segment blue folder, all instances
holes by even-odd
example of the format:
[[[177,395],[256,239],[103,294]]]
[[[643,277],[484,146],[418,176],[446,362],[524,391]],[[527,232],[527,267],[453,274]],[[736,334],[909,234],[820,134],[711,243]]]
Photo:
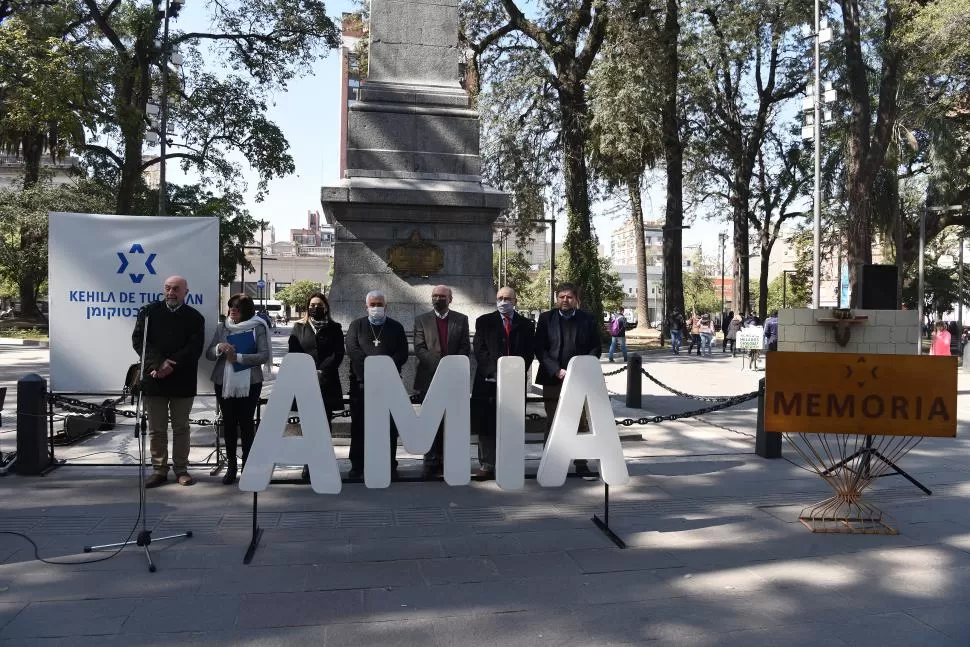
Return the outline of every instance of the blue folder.
[[[255,334],[252,330],[239,333],[233,334],[227,336],[226,341],[234,347],[237,354],[255,354],[257,350]],[[233,368],[237,372],[251,368],[251,365],[244,365],[234,361]]]

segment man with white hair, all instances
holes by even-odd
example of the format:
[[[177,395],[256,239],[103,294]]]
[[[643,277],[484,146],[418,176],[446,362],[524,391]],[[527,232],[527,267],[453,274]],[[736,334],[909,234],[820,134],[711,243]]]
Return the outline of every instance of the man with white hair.
[[[365,408],[364,395],[365,359],[370,356],[381,355],[390,356],[400,372],[408,358],[408,341],[402,324],[386,315],[386,297],[382,292],[374,290],[366,294],[365,305],[367,315],[351,322],[345,335],[346,355],[350,360],[350,386],[351,434],[350,457],[352,468],[347,477],[356,479],[363,478],[364,462],[364,424]],[[392,475],[396,474],[397,464],[396,458],[397,430],[392,420],[391,437]]]

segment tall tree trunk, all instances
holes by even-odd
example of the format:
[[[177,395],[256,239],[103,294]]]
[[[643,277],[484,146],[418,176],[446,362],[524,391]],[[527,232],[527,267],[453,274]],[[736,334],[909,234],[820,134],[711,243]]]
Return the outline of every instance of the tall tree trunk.
[[[751,308],[750,285],[750,258],[749,221],[748,217],[750,192],[750,175],[746,178],[736,180],[734,196],[732,200],[733,212],[732,216],[734,249],[733,251],[734,305],[737,312],[749,313]]]
[[[631,177],[626,180],[631,204],[631,215],[634,231],[637,277],[637,304],[636,309],[638,330],[645,331],[650,328],[648,281],[648,262],[646,251],[640,183],[639,177]]]
[[[40,181],[40,171],[46,138],[43,133],[35,132],[25,133],[22,142],[22,155],[25,164],[24,189],[34,188]],[[18,292],[20,301],[21,317],[39,317],[40,313],[37,302],[37,291],[44,278],[31,270],[25,270],[19,273],[18,284]],[[41,238],[45,233],[32,230],[23,227],[20,232],[19,249],[24,252],[33,248],[42,242]]]
[[[892,42],[900,9],[888,3],[884,9],[882,42],[876,50],[882,55],[875,123],[872,123],[873,108],[869,74],[869,52],[863,50],[862,27],[867,18],[862,15],[859,0],[839,0],[843,16],[847,93],[851,108],[847,131],[846,156],[846,180],[848,204],[847,251],[851,294],[848,307],[855,308],[860,307],[862,294],[862,266],[872,262],[872,190],[879,171],[884,163],[898,112],[897,96],[903,58],[902,50]]]
[[[602,317],[602,280],[596,241],[592,234],[588,171],[586,160],[586,106],[585,93],[582,83],[574,77],[573,81],[561,87],[559,91],[563,142],[565,194],[567,209],[567,232],[563,243],[569,259],[568,277],[579,287],[583,309],[598,318]]]
[[[770,261],[771,245],[767,238],[767,232],[762,232],[759,284],[758,314],[759,320],[763,322],[767,316],[768,312],[768,303],[769,281],[768,277]]]
[[[664,310],[662,318],[662,337],[669,332],[669,323],[667,314],[676,310],[684,314],[683,272],[683,145],[680,133],[680,122],[678,110],[679,70],[679,0],[666,0],[666,9],[661,37],[664,64],[663,79],[662,135],[667,179],[665,216],[663,238],[664,270]]]

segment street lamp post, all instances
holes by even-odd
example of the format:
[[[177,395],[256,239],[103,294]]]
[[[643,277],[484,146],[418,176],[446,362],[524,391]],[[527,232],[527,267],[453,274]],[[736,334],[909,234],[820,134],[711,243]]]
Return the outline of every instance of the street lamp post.
[[[159,111],[160,115],[160,157],[159,178],[158,215],[164,217],[167,213],[167,192],[166,161],[168,138],[168,84],[170,52],[169,43],[169,28],[170,18],[177,17],[186,0],[165,0],[163,15],[163,33],[161,47],[162,60],[161,65],[161,82]]]
[[[787,276],[790,274],[795,274],[798,272],[795,270],[783,270],[783,308],[787,308]]]
[[[723,332],[725,329],[725,323],[724,321],[725,313],[725,251],[726,247],[727,233],[723,232],[719,234],[719,238],[721,249],[721,327]]]

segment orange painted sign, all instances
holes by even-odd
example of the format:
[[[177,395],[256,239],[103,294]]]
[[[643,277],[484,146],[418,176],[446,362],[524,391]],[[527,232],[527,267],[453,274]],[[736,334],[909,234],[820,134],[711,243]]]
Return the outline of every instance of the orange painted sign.
[[[944,437],[955,437],[957,422],[957,361],[955,357],[833,353],[769,352],[766,358],[765,428],[768,432],[857,434]]]

